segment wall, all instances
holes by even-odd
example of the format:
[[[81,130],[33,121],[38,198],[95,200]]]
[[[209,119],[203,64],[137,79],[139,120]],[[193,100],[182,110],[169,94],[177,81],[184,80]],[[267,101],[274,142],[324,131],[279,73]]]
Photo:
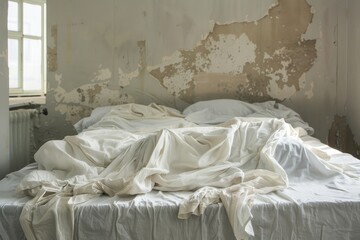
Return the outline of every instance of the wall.
[[[9,171],[10,167],[9,156],[9,118],[8,95],[8,81],[7,54],[7,8],[8,4],[7,0],[0,0],[0,80],[1,84],[0,93],[0,152],[0,179],[6,175]]]
[[[360,150],[359,146],[360,140],[360,109],[359,105],[360,101],[360,96],[359,92],[360,88],[360,51],[359,47],[360,33],[360,25],[359,27],[360,18],[359,14],[360,10],[360,2],[355,0],[348,0],[348,47],[347,66],[348,64],[347,72],[348,76],[347,91],[347,118],[349,126],[352,131],[354,135],[355,144],[357,149],[358,154],[360,157]]]
[[[194,1],[190,0],[108,0],[104,1],[90,0],[48,0],[48,83],[47,106],[50,115],[44,119],[40,135],[42,142],[75,133],[72,124],[90,113],[93,107],[134,102],[146,104],[154,102],[182,109],[191,103],[200,100],[216,98],[231,98],[251,101],[278,100],[298,111],[316,130],[315,136],[326,142],[328,130],[338,109],[345,105],[346,93],[342,83],[346,82],[344,65],[338,63],[344,56],[339,50],[346,46],[338,28],[344,24],[346,17],[343,10],[343,0],[231,0],[227,1],[207,0]]]

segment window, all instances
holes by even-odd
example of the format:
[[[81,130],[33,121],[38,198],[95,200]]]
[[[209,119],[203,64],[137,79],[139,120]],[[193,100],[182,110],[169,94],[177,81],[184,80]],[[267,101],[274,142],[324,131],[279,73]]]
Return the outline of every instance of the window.
[[[46,13],[46,7],[45,0],[9,0],[8,9],[8,53],[9,75],[9,90],[10,96],[39,95],[43,95],[45,92],[46,60],[45,42],[46,36]]]

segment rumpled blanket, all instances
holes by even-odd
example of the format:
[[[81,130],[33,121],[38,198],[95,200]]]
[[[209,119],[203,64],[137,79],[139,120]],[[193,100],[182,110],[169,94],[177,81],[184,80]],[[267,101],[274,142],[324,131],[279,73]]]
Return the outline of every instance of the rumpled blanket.
[[[27,239],[73,239],[75,229],[72,206],[102,194],[113,195],[135,195],[149,192],[153,190],[170,191],[193,190],[194,194],[180,205],[178,218],[186,218],[193,214],[200,215],[208,204],[223,202],[237,239],[244,239],[253,234],[251,223],[251,205],[256,194],[264,194],[286,188],[289,182],[286,170],[278,163],[278,158],[281,154],[282,161],[289,162],[284,152],[279,152],[278,146],[284,144],[284,139],[292,139],[292,143],[304,147],[298,135],[306,133],[300,128],[295,129],[282,119],[268,118],[234,118],[216,126],[200,126],[187,120],[178,112],[169,108],[153,104],[147,106],[135,104],[127,104],[114,107],[97,123],[75,136],[68,136],[61,140],[55,140],[45,143],[34,156],[40,168],[32,172],[24,178],[18,187],[19,191],[34,197],[23,209],[20,221]],[[317,158],[316,153],[311,152],[310,157]]]

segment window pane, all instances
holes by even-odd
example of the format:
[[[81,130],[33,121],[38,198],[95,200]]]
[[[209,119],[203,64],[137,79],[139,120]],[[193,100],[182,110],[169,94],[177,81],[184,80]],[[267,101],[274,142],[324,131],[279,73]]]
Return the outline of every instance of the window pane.
[[[14,31],[18,31],[18,25],[19,27],[18,20],[18,4],[17,2],[9,1],[8,6],[8,30]]]
[[[8,39],[8,54],[9,74],[9,87],[12,88],[19,88],[19,78],[18,80],[19,74],[19,41],[16,39]]]
[[[24,38],[23,57],[23,88],[25,91],[30,90],[42,90],[42,55],[41,40],[28,39]]]
[[[41,36],[42,18],[41,9],[41,5],[37,5],[28,3],[24,3],[23,6],[23,31],[25,35]]]

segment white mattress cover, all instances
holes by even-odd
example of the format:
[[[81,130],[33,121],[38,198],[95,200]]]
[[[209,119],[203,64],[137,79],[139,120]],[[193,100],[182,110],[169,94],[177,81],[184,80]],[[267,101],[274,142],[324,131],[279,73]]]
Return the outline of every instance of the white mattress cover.
[[[221,203],[210,205],[202,216],[192,216],[186,220],[177,219],[179,204],[191,194],[191,192],[168,192],[154,191],[150,193],[127,198],[100,196],[74,207],[75,226],[76,226],[74,239],[231,239],[235,238],[225,210]],[[289,188],[279,192],[269,194],[265,196],[257,196],[252,209],[253,218],[252,224],[256,235],[250,239],[360,239],[360,186],[347,185],[343,183],[338,183],[338,188],[331,189],[324,187],[324,183],[318,182],[297,183],[292,180]],[[31,198],[17,195],[15,190],[22,177],[37,167],[34,163],[19,171],[12,173],[0,181],[0,233],[1,239],[25,239],[19,221],[19,217],[23,206]],[[329,161],[334,164],[349,164],[359,169],[360,161],[347,154],[342,153],[323,144],[311,137],[307,136],[302,139],[309,145],[330,155]]]

